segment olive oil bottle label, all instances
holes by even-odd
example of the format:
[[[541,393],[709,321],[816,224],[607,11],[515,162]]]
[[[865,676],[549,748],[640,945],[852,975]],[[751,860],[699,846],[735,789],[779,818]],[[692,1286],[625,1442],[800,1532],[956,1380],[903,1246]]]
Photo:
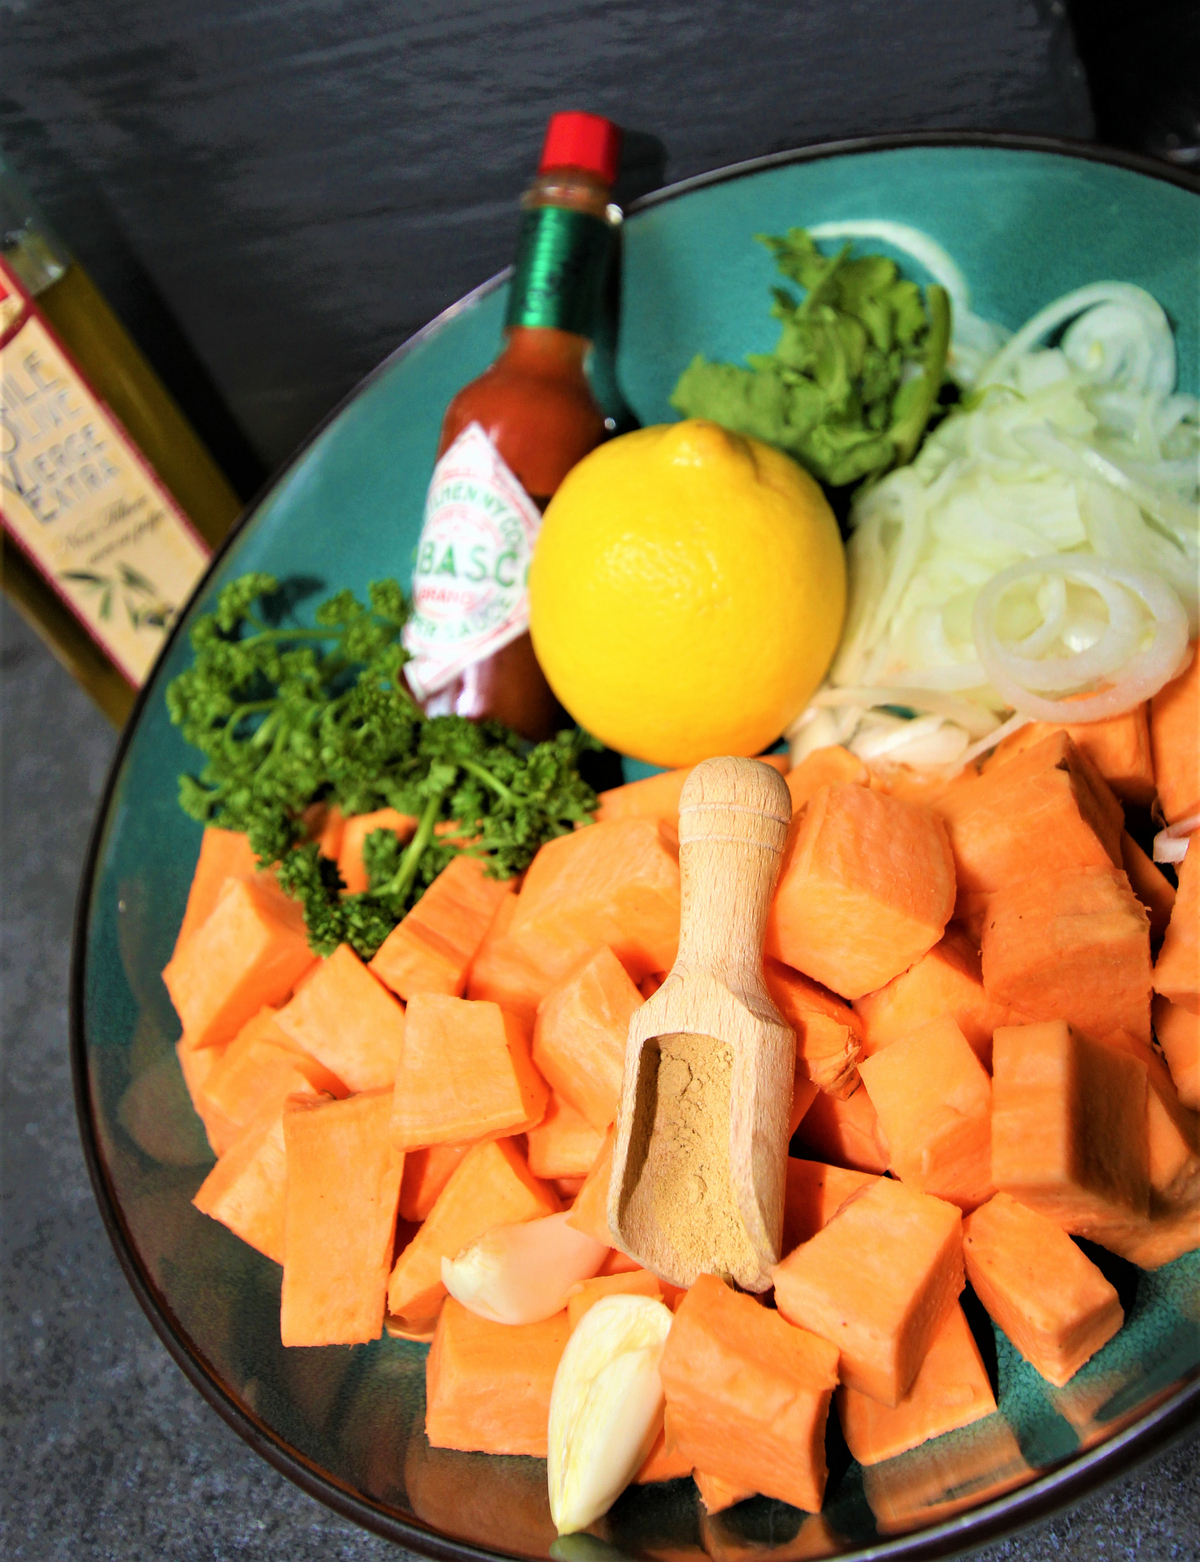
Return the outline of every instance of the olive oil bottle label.
[[[421,700],[445,687],[473,663],[490,656],[528,630],[528,570],[541,520],[540,512],[478,423],[473,422],[461,433],[437,463],[429,486],[413,578],[413,610],[404,631],[403,641],[412,658],[404,670],[415,695]]]
[[[99,399],[12,269],[0,258],[0,515],[5,529],[112,662],[135,688],[144,682],[170,626],[206,566],[211,553],[110,410]]]

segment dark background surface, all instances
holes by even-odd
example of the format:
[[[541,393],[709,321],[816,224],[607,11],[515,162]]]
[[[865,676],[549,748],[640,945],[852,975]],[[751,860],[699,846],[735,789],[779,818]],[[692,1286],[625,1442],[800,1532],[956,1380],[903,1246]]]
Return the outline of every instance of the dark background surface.
[[[244,489],[281,460],[354,383],[411,331],[511,258],[516,197],[532,170],[546,116],[554,107],[589,107],[638,128],[631,190],[654,181],[653,136],[665,145],[668,180],[781,148],[848,135],[934,128],[1000,129],[1105,139],[1186,163],[1195,156],[1198,6],[1173,0],[1078,0],[1070,18],[1060,0],[842,0],[838,5],[622,0],[460,0],[416,6],[401,0],[0,0],[0,142]],[[15,1559],[374,1559],[397,1553],[313,1503],[245,1448],[181,1377],[141,1315],[110,1252],[87,1182],[74,1125],[66,1044],[66,987],[72,905],[87,834],[116,737],[13,613],[4,611],[0,651],[3,1074],[0,1105],[4,1461],[0,1553]],[[1200,1558],[1200,1443],[1195,1438],[1064,1515],[984,1553],[988,1561]]]

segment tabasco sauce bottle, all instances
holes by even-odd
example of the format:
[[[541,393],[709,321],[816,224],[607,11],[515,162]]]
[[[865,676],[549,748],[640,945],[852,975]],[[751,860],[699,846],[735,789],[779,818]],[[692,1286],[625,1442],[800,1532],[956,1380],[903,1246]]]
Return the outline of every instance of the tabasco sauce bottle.
[[[412,658],[405,669],[411,688],[428,713],[495,718],[532,740],[548,737],[562,715],[535,658],[528,630],[527,574],[542,512],[569,470],[606,437],[606,423],[583,368],[597,324],[613,229],[621,214],[608,203],[620,149],[620,129],[606,119],[585,113],[559,113],[550,120],[536,179],[522,200],[524,210],[505,320],[503,350],[491,367],[457,394],[445,413],[414,571],[413,612],[403,638]]]

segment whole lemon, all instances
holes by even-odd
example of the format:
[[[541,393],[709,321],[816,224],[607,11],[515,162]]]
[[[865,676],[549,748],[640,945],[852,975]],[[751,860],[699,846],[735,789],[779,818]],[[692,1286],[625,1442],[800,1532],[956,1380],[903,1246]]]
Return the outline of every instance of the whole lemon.
[[[842,628],[846,591],[845,559],[836,521],[817,483],[785,454],[705,420],[692,419],[628,433],[597,448],[570,472],[545,513],[530,572],[531,633],[537,657],[554,692],[576,721],[607,744],[637,759],[669,767],[687,766],[715,754],[754,755],[773,742],[807,703],[829,667]]]

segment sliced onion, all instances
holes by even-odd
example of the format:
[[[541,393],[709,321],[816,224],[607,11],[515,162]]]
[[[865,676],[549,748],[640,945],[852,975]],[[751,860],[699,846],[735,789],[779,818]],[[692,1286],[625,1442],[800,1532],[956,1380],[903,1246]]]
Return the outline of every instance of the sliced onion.
[[[1099,720],[1125,713],[1155,693],[1174,675],[1188,645],[1188,618],[1173,589],[1161,578],[1088,555],[1055,554],[1023,561],[995,575],[980,591],[973,606],[972,625],[978,658],[996,691],[1019,712],[1037,720],[1080,722]],[[1080,686],[1094,680],[1095,674],[1086,671],[1076,684],[1082,698],[1045,700],[1022,680],[1028,664],[1001,642],[995,623],[1003,596],[1015,582],[1032,576],[1056,574],[1084,581],[1099,589],[1101,581],[1110,589],[1114,582],[1141,598],[1154,621],[1154,636],[1149,646],[1135,651],[1114,675],[1113,686],[1088,695]],[[1073,659],[1060,659],[1064,677],[1061,688],[1072,689],[1064,674]]]
[[[994,730],[999,724],[998,718],[981,706],[917,687],[899,686],[875,686],[871,687],[829,688],[819,691],[813,698],[810,708],[839,709],[850,706],[866,707],[901,706],[938,715],[963,727],[971,737],[981,737]]]
[[[1196,814],[1179,821],[1169,826],[1155,836],[1152,848],[1152,858],[1157,863],[1180,863],[1187,854],[1190,836],[1200,829],[1200,814]]]
[[[1144,335],[1154,343],[1145,365],[1146,384],[1171,390],[1175,379],[1175,351],[1170,325],[1160,305],[1148,292],[1132,284],[1117,282],[1102,282],[1080,288],[1057,299],[1036,314],[1015,334],[983,369],[979,383],[983,385],[995,383],[1007,377],[1019,359],[1061,325],[1095,307],[1118,305],[1135,318]],[[1103,323],[1110,336],[1115,334],[1115,315],[1109,312]],[[1086,351],[1083,333],[1079,338],[1079,352]]]

